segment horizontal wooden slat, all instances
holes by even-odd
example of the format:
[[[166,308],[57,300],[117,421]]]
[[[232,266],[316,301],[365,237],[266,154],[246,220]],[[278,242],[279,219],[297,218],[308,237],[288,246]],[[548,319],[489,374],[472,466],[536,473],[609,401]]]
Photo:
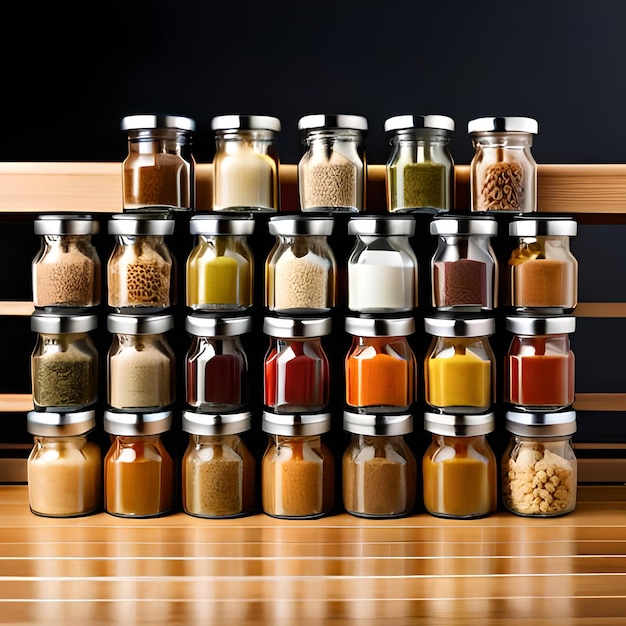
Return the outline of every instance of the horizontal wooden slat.
[[[29,411],[33,409],[33,405],[32,394],[0,394],[0,413],[16,413]]]
[[[626,393],[577,393],[575,397],[574,409],[582,411],[626,411]]]
[[[0,316],[30,316],[34,311],[34,306],[32,301],[0,301]]]

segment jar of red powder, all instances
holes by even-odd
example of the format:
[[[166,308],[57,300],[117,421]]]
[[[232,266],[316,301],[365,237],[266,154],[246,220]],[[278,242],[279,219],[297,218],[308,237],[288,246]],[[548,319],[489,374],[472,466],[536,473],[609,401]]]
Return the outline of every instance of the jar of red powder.
[[[533,411],[555,411],[573,405],[575,392],[575,358],[570,346],[570,334],[575,331],[575,316],[549,317],[520,317],[506,317],[506,329],[514,335],[505,357],[504,370],[504,401],[522,410]]]

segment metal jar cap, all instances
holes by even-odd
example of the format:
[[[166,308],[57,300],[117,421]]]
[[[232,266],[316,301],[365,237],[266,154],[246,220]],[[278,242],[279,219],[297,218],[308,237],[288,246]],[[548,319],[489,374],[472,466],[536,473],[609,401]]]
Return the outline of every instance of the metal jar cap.
[[[443,130],[451,132],[455,130],[455,123],[452,118],[444,115],[412,115],[401,115],[388,118],[384,124],[384,131],[388,133],[401,130],[420,129],[426,129]]]
[[[547,437],[570,436],[574,434],[577,428],[576,421],[576,411],[571,410],[549,413],[532,413],[517,411],[507,411],[505,415],[505,428],[510,432],[517,435],[533,437]]]
[[[111,333],[115,333],[135,335],[154,334],[165,333],[173,328],[173,316],[168,314],[160,315],[138,315],[136,316],[113,313],[108,315],[107,320],[107,330]]]
[[[415,321],[413,317],[399,318],[375,318],[345,317],[345,331],[354,336],[377,337],[384,337],[407,336],[415,333]]]
[[[268,335],[281,338],[310,338],[323,336],[327,335],[331,332],[332,322],[331,318],[292,318],[264,317],[263,332]]]
[[[157,435],[165,432],[170,429],[172,420],[172,411],[165,411],[146,413],[137,413],[106,410],[104,413],[104,430],[107,434],[126,436]]]
[[[27,430],[31,435],[54,437],[77,436],[84,435],[94,429],[96,425],[95,410],[86,410],[88,411],[68,412],[48,412],[30,411],[27,415]]]
[[[368,131],[368,123],[366,117],[357,115],[341,114],[313,114],[301,117],[298,123],[298,130],[339,129],[348,129],[362,131]]]
[[[281,132],[281,121],[276,117],[264,115],[239,115],[233,114],[231,115],[223,115],[214,117],[211,122],[211,128],[213,131],[232,130],[266,130],[276,132]]]
[[[353,235],[409,236],[413,236],[415,231],[415,219],[411,216],[387,215],[389,216],[362,216],[350,218],[348,222],[348,234]]]
[[[464,318],[457,317],[453,318],[424,318],[424,325],[426,332],[434,336],[447,337],[471,337],[490,336],[494,334],[496,330],[495,318]]]
[[[252,421],[251,412],[225,414],[203,413],[187,410],[182,412],[182,430],[190,434],[211,436],[216,435],[232,435],[241,433],[250,430]]]
[[[268,223],[268,227],[270,234],[275,235],[291,236],[298,235],[307,235],[328,236],[332,234],[334,225],[334,219],[330,216],[316,216],[300,215],[292,216],[271,216]]]
[[[537,236],[564,236],[573,237],[577,235],[577,223],[573,218],[559,217],[547,217],[524,218],[515,218],[509,225],[509,235],[518,237]]]
[[[187,116],[158,114],[138,114],[123,117],[121,123],[121,130],[126,131],[133,130],[156,129],[175,129],[189,132],[195,131],[196,127],[195,120]]]
[[[96,315],[58,315],[37,311],[35,311],[31,316],[30,326],[32,331],[40,333],[52,334],[65,333],[80,333],[92,331],[97,327],[98,319]]]
[[[189,227],[191,235],[251,235],[254,231],[255,223],[252,216],[228,216],[221,214],[195,214],[190,219]]]
[[[430,233],[434,235],[475,235],[496,236],[498,229],[497,221],[493,217],[487,216],[438,216],[433,219],[430,224]]]
[[[262,417],[262,431],[268,434],[290,436],[312,436],[324,434],[330,430],[331,426],[331,413],[307,414],[280,414],[264,411]]]
[[[413,429],[413,416],[410,414],[367,414],[344,411],[343,416],[343,427],[345,431],[354,434],[377,436],[399,436],[411,433]]]
[[[237,336],[251,331],[252,327],[252,320],[250,316],[230,317],[221,317],[209,314],[197,313],[186,316],[185,325],[185,329],[189,334],[197,336],[224,337]]]
[[[91,235],[99,232],[99,223],[93,219],[90,215],[51,214],[38,216],[34,223],[34,233],[37,235]]]
[[[424,430],[436,434],[446,436],[474,436],[487,435],[495,430],[495,418],[494,413],[458,415],[427,412],[424,415]]]
[[[152,215],[144,214],[135,214],[125,213],[123,214],[114,214],[108,224],[108,233],[112,235],[133,236],[140,235],[151,236],[161,236],[174,234],[175,221],[170,219],[156,218]]]
[[[538,134],[538,124],[535,119],[528,117],[520,117],[514,116],[512,117],[484,117],[470,120],[468,124],[468,133],[497,132],[518,132],[532,134]]]
[[[515,316],[506,317],[505,324],[505,328],[512,333],[520,335],[529,335],[531,336],[542,335],[569,334],[574,332],[576,327],[576,318],[573,316],[536,317]]]

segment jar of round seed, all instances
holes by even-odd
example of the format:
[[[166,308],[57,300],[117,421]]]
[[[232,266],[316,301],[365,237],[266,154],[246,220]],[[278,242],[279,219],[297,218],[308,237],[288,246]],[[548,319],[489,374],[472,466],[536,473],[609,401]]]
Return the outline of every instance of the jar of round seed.
[[[182,502],[184,511],[191,515],[206,518],[223,518],[237,517],[252,513],[255,506],[255,460],[242,439],[242,434],[251,428],[251,416],[250,412],[219,414],[184,411],[182,418],[182,428],[189,436],[188,444],[182,460]]]
[[[360,212],[365,210],[366,180],[366,166],[365,143],[368,127],[367,118],[356,115],[335,115],[315,114],[301,117],[298,124],[304,151],[297,168],[300,206],[302,211]]]
[[[399,115],[385,120],[384,129],[389,139],[391,150],[386,165],[386,187],[388,212],[398,212],[424,209],[447,211],[454,207],[455,195],[455,175],[454,162],[449,149],[450,135],[455,129],[454,119],[443,115]]]
[[[253,273],[254,263],[252,252],[247,239],[254,231],[255,222],[251,216],[215,214],[198,214],[191,217],[189,225],[190,233],[196,237],[196,243],[186,260],[186,305],[194,310],[235,311],[244,311],[253,305],[254,277]]]
[[[101,485],[101,452],[99,446],[88,438],[96,425],[95,411],[89,410],[61,413],[32,411],[27,414],[27,429],[34,439],[34,446],[29,455],[27,465],[29,504],[32,512],[45,517],[73,517],[91,514],[100,509],[102,500]]]
[[[213,211],[276,212],[279,208],[279,164],[278,137],[281,130],[281,124],[279,118],[263,115],[222,115],[212,119],[211,126],[215,136],[215,153],[213,161]]]
[[[383,216],[363,216],[351,218],[348,222],[348,233],[355,236],[355,243],[348,259],[347,270],[348,296],[348,310],[360,313],[412,312],[417,305],[418,271],[418,263],[416,255],[410,244],[410,239],[415,233],[415,220],[410,216],[391,215]]]
[[[537,121],[527,117],[487,117],[471,120],[467,127],[475,149],[475,153],[470,165],[470,206],[472,211],[498,211],[528,213],[537,211],[537,166],[531,151],[533,137],[538,131]]]
[[[265,262],[265,304],[270,311],[286,315],[317,315],[330,312],[335,304],[337,266],[334,254],[328,242],[328,237],[332,234],[334,223],[332,216],[279,215],[270,217],[268,227],[270,233],[277,238]]]
[[[195,161],[192,151],[192,137],[196,127],[195,121],[184,115],[130,115],[122,118],[121,129],[127,133],[128,141],[128,154],[122,164],[123,198],[124,211],[149,211],[155,207],[160,209],[165,207],[171,210],[192,211],[195,207]]]
[[[156,218],[147,214],[115,214],[108,224],[108,234],[115,236],[115,243],[107,264],[108,296],[108,305],[118,312],[135,313],[139,311],[143,313],[159,312],[175,303],[175,283],[173,269],[173,258],[165,241],[165,237],[174,233],[174,219]]]
[[[344,453],[342,461],[342,482],[344,506],[347,512],[358,517],[379,518],[392,518],[405,516],[411,513],[415,505],[417,476],[416,458],[403,437],[413,431],[413,418],[411,414],[397,415],[367,415],[345,411],[343,415],[344,430],[350,434],[350,443]]]
[[[268,436],[268,444],[262,459],[262,507],[264,512],[272,517],[292,519],[309,519],[322,517],[332,509],[334,502],[335,465],[333,455],[322,437],[331,429],[331,417],[330,413],[308,414],[276,414],[264,411],[262,421],[262,429]]]
[[[572,512],[576,507],[577,484],[577,461],[571,440],[576,430],[576,412],[569,410],[552,413],[533,413],[510,411],[506,413],[505,427],[510,434],[510,441],[501,461],[503,504],[516,515],[535,517],[554,517]]]
[[[31,371],[33,403],[36,410],[66,411],[83,409],[96,402],[98,389],[99,355],[90,333],[97,328],[97,315],[66,315],[62,316],[36,311],[31,315],[31,330],[38,333],[36,344],[31,356]]]

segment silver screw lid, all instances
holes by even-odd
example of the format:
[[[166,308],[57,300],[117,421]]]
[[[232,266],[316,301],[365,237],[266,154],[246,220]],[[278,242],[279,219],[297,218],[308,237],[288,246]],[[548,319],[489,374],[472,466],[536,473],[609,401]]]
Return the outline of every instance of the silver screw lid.
[[[265,115],[247,115],[229,114],[214,117],[211,122],[211,129],[214,131],[237,130],[266,130],[276,132],[281,132],[281,122],[277,117]]]
[[[576,327],[576,318],[573,316],[536,317],[515,316],[508,316],[505,321],[505,328],[512,333],[520,335],[528,335],[532,336],[541,335],[568,334],[574,332]]]
[[[487,216],[451,216],[438,216],[433,219],[430,224],[430,233],[434,235],[473,235],[496,236],[498,231],[498,224],[494,217]]]
[[[468,133],[499,132],[518,132],[532,134],[538,134],[538,124],[536,120],[529,117],[510,116],[508,117],[487,117],[477,118],[469,121],[468,126]]]
[[[143,235],[162,236],[174,234],[175,221],[171,219],[167,219],[147,214],[132,213],[114,214],[108,224],[108,233],[112,235],[131,236]]]
[[[314,436],[323,434],[329,431],[331,427],[331,413],[305,414],[280,414],[264,411],[262,415],[262,431],[268,434],[290,436]]]
[[[473,337],[490,336],[494,334],[496,330],[495,318],[466,318],[457,317],[453,318],[424,318],[424,325],[426,332],[434,336],[449,337]]]
[[[374,318],[346,317],[344,322],[346,332],[354,336],[375,337],[384,337],[407,336],[415,333],[415,321],[413,317],[399,318]]]
[[[108,315],[107,320],[107,330],[112,333],[128,334],[133,335],[156,334],[164,333],[172,329],[174,324],[172,315],[167,314],[163,315],[139,315],[135,316],[122,314],[113,313]]]
[[[252,327],[252,320],[250,316],[230,317],[221,317],[208,314],[197,313],[186,316],[185,324],[185,328],[188,333],[197,336],[224,337],[237,336],[251,331]]]
[[[509,235],[518,237],[547,236],[562,236],[573,237],[577,235],[577,223],[573,218],[559,217],[549,217],[545,217],[523,218],[524,217],[514,218],[509,225]]]
[[[194,119],[187,116],[175,115],[153,114],[137,114],[123,117],[121,123],[121,130],[126,131],[133,130],[156,129],[174,129],[191,132],[196,130],[196,124]]]
[[[90,215],[51,214],[47,215],[40,215],[34,222],[34,233],[37,235],[92,235],[99,232],[99,223],[93,219]]]
[[[386,216],[362,216],[350,218],[348,222],[348,234],[353,235],[408,236],[413,236],[415,232],[415,219],[411,216],[401,216],[390,215]]]
[[[302,318],[264,317],[263,332],[268,335],[281,338],[313,338],[327,335],[331,332],[332,322],[331,318]]]
[[[98,319],[96,315],[64,315],[62,316],[44,312],[34,311],[30,321],[31,330],[35,332],[48,334],[69,333],[82,333],[92,331],[97,327]]]
[[[158,435],[170,430],[172,419],[172,411],[166,411],[139,413],[106,410],[104,413],[104,430],[109,434],[125,436]]]
[[[254,232],[255,222],[253,216],[228,216],[221,214],[196,214],[191,217],[189,224],[190,234],[195,235],[250,235]]]
[[[340,114],[312,114],[301,117],[298,123],[298,129],[302,131],[321,129],[348,129],[362,131],[368,131],[368,122],[366,117],[358,115]]]
[[[50,412],[30,411],[27,415],[27,430],[31,435],[54,437],[79,436],[86,434],[95,428],[96,425],[95,410],[86,410],[88,411],[68,412]]]
[[[305,235],[328,236],[332,234],[334,225],[334,220],[332,216],[284,215],[276,215],[269,218],[268,227],[270,234],[288,236]]]
[[[190,434],[211,436],[218,435],[229,435],[238,434],[250,430],[252,422],[252,417],[250,412],[233,413],[225,414],[202,413],[189,410],[182,412],[182,430]]]
[[[451,132],[455,130],[455,122],[451,117],[443,115],[400,115],[391,117],[386,120],[384,124],[384,132],[393,132],[401,130],[420,129],[427,129],[442,130]]]
[[[536,413],[517,411],[507,411],[505,415],[505,426],[506,430],[514,434],[531,437],[540,437],[571,436],[577,431],[576,418],[576,411],[572,410],[563,411],[550,413]]]
[[[482,414],[455,415],[430,412],[424,413],[424,429],[430,433],[446,436],[477,436],[489,434],[495,430],[495,416],[493,412]]]
[[[413,428],[413,416],[410,414],[367,414],[344,411],[343,416],[343,427],[345,431],[354,434],[377,436],[401,436],[412,432]]]

